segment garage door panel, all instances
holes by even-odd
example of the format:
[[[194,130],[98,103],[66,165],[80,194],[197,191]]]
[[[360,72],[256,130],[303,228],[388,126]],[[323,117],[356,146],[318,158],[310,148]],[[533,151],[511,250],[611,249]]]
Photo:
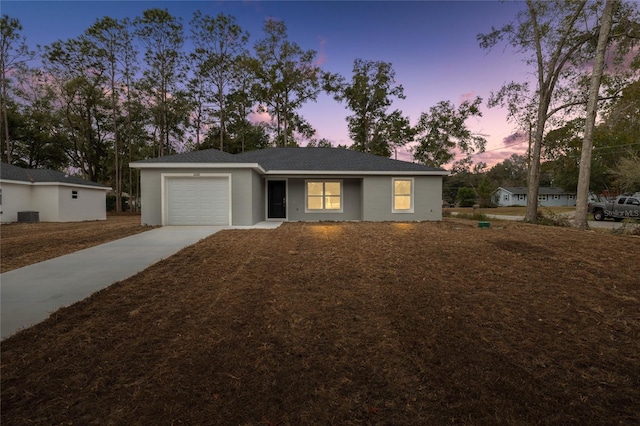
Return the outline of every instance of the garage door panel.
[[[167,201],[168,225],[229,225],[229,182],[227,177],[172,177],[168,179]]]

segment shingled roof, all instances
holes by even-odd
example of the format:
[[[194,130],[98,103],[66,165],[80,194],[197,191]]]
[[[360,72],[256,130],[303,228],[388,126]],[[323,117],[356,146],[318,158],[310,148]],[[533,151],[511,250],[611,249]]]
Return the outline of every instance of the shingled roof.
[[[230,163],[239,162],[235,155],[217,150],[218,149],[208,149],[206,150],[194,151],[178,154],[137,161],[132,164],[175,163]]]
[[[556,195],[575,194],[575,192],[567,191],[561,188],[555,187],[539,187],[538,192],[539,195]],[[525,195],[529,192],[527,187],[502,187],[505,191],[509,192],[514,195]]]
[[[273,173],[281,172],[396,172],[444,175],[448,174],[447,170],[388,158],[346,149],[334,148],[314,148],[289,147],[285,148],[270,148],[242,153],[233,155],[213,149],[186,153],[136,162],[130,166],[153,164],[174,164],[178,163],[191,164],[215,163],[258,164],[264,171]]]
[[[105,189],[111,189],[108,186],[56,171],[47,169],[27,169],[5,163],[0,164],[0,179],[6,181],[14,181],[30,183],[56,183],[80,186],[88,186]]]

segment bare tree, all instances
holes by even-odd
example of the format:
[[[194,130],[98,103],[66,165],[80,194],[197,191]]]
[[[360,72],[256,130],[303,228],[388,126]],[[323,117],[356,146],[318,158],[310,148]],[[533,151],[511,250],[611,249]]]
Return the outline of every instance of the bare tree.
[[[619,0],[607,0],[604,9],[601,21],[599,34],[589,91],[584,138],[582,146],[576,203],[575,226],[581,229],[587,229],[587,216],[588,210],[587,206],[589,190],[594,130],[597,111],[597,106],[607,47],[614,13],[619,4]]]
[[[519,14],[517,22],[509,24],[500,29],[493,28],[490,33],[477,35],[482,48],[491,48],[506,37],[509,44],[523,52],[532,53],[525,63],[536,67],[537,87],[533,96],[529,96],[529,88],[527,84],[509,83],[489,102],[509,106],[511,111],[517,111],[517,105],[527,105],[534,98],[537,108],[528,178],[527,207],[525,221],[532,222],[536,220],[540,174],[540,165],[541,149],[547,122],[557,112],[563,109],[566,105],[559,106],[563,92],[560,85],[575,72],[575,65],[582,65],[589,57],[589,49],[585,46],[594,36],[594,29],[585,27],[584,22],[590,22],[590,9],[586,8],[587,0],[574,1],[554,0],[556,1],[527,0],[527,8]]]
[[[9,87],[9,82],[11,78],[11,74],[28,60],[32,58],[34,54],[28,50],[25,37],[21,36],[22,26],[18,20],[5,14],[0,19],[0,77],[1,81],[0,94],[0,107],[2,116],[0,127],[0,145],[4,151],[3,158],[7,163],[11,163],[11,154],[12,150],[8,119]]]

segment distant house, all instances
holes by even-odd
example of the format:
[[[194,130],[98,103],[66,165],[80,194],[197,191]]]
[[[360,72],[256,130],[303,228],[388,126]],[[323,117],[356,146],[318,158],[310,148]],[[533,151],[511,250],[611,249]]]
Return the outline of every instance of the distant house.
[[[567,191],[563,189],[555,187],[540,187],[538,191],[538,204],[545,207],[558,206],[576,206],[576,193]],[[527,187],[500,187],[492,193],[492,199],[497,206],[523,206],[527,204]]]
[[[345,149],[331,148],[271,148],[238,154],[231,154],[212,149],[134,162],[129,167],[141,170],[142,223],[153,225],[250,225],[263,221],[422,221],[442,220],[442,178],[449,173],[445,170]]]
[[[106,194],[111,188],[103,185],[56,171],[43,169],[27,169],[3,163],[0,166],[0,222],[7,223],[18,221],[18,212],[38,212],[38,221],[51,222],[67,222],[97,220],[106,220]]]

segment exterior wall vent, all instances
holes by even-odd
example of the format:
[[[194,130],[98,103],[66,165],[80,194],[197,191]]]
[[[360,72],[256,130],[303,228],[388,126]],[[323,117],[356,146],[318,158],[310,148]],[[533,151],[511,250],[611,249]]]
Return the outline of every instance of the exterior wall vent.
[[[18,217],[17,216],[18,222],[25,223],[32,223],[39,222],[39,212],[37,211],[23,211],[17,213]]]

